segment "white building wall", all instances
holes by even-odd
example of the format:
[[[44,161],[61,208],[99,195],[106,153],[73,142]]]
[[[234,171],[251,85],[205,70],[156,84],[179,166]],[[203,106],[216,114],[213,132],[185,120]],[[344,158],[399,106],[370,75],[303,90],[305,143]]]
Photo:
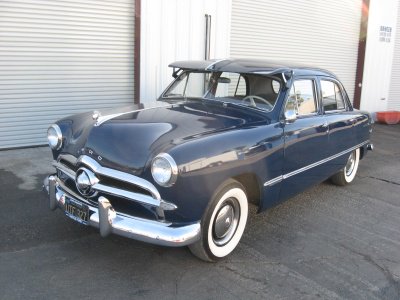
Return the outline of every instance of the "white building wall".
[[[179,60],[204,60],[205,38],[205,14],[210,14],[212,18],[211,33],[211,58],[224,58],[229,56],[230,48],[230,28],[231,0],[146,0],[141,3],[141,43],[140,100],[145,106],[154,105],[155,100],[172,80],[172,69],[168,67],[169,63]]]
[[[384,111],[388,108],[389,89],[391,82],[392,69],[393,63],[395,38],[396,34],[396,24],[398,9],[398,0],[370,0],[366,48],[362,86],[361,103],[360,108],[371,112]],[[385,37],[385,41],[381,40],[381,26],[390,27],[392,31],[390,35]]]
[[[390,85],[389,92],[388,106],[388,110],[395,110],[400,111],[400,2],[399,0],[397,11],[397,24],[395,28],[394,41],[393,40],[394,45],[394,49],[393,64],[392,68]]]

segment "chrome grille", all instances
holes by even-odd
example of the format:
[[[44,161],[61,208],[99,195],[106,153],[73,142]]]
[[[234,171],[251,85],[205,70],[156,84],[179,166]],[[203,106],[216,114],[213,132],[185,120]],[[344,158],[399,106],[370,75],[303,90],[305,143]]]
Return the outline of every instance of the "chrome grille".
[[[131,174],[108,168],[102,166],[96,161],[89,156],[83,155],[78,158],[76,158],[71,155],[60,155],[57,161],[53,161],[53,166],[70,178],[75,181],[76,172],[81,166],[89,169],[96,175],[99,181],[91,186],[92,189],[103,193],[126,199],[159,208],[163,210],[173,210],[177,208],[174,204],[162,200],[158,191],[152,183],[144,179]]]

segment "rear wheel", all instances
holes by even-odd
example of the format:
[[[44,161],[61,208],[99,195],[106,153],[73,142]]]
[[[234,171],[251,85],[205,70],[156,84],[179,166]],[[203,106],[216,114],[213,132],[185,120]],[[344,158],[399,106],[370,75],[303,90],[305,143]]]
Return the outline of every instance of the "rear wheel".
[[[335,184],[338,185],[343,186],[352,182],[354,179],[357,172],[359,163],[360,155],[360,149],[358,148],[350,153],[345,167],[337,173],[331,177],[331,181]]]
[[[248,202],[244,187],[238,182],[234,180],[229,180],[217,191],[208,206],[201,222],[202,230],[201,240],[189,246],[192,253],[203,260],[213,262],[230,254],[235,249],[243,234],[246,225],[248,213]]]

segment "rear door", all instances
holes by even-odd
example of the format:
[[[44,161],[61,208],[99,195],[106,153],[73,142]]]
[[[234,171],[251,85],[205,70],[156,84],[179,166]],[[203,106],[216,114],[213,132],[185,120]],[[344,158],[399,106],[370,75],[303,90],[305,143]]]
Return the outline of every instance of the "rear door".
[[[285,110],[294,108],[298,117],[293,123],[285,123],[284,128],[284,142],[285,140],[284,157],[283,183],[281,191],[281,199],[285,199],[320,181],[325,175],[323,168],[316,164],[325,158],[328,152],[328,125],[320,110],[317,89],[317,81],[316,77],[297,77],[292,86],[285,106]]]
[[[324,117],[329,126],[328,145],[329,150],[325,165],[327,170],[333,174],[343,168],[347,161],[350,152],[356,147],[367,140],[369,135],[369,120],[366,115],[352,108],[346,93],[342,85],[336,80],[330,77],[319,77],[319,86],[322,109],[324,113]]]
[[[320,77],[320,87],[322,102],[322,107],[326,120],[329,125],[329,155],[333,155],[350,148],[354,145],[354,138],[353,125],[356,120],[351,112],[345,99],[345,95],[339,82],[329,77]]]

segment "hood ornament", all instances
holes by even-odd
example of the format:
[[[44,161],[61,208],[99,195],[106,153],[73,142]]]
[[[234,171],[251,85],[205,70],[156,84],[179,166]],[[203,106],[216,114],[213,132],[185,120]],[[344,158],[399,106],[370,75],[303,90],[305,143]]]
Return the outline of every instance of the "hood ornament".
[[[95,110],[92,115],[92,119],[96,121],[101,117],[101,113],[99,111]]]

